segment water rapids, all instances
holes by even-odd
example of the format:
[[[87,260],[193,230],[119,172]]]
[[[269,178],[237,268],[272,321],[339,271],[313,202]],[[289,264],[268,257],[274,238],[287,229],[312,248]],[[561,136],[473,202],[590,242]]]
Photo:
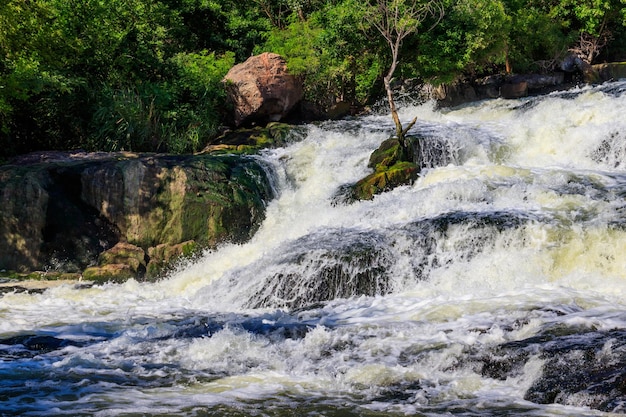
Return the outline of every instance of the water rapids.
[[[0,415],[169,416],[440,416],[606,416],[626,412],[626,81],[517,100],[491,100],[441,111],[430,103],[403,108],[402,119],[419,118],[411,133],[422,137],[424,170],[417,182],[354,204],[337,203],[337,191],[367,175],[368,156],[393,130],[388,114],[307,126],[306,138],[260,156],[274,178],[278,197],[268,205],[266,222],[246,245],[226,245],[179,269],[160,282],[114,284],[79,289],[69,285],[55,287],[40,294],[6,293],[0,299]]]

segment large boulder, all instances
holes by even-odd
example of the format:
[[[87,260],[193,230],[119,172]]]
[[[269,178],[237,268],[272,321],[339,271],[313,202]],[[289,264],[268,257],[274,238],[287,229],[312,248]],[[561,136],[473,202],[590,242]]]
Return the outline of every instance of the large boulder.
[[[228,94],[234,106],[234,121],[237,126],[252,123],[264,123],[281,120],[299,103],[303,96],[303,86],[299,78],[288,73],[285,60],[279,55],[271,53],[263,53],[263,54],[251,57],[246,61],[231,68],[224,79]]]
[[[143,253],[151,253],[151,248],[164,244],[174,247],[183,242],[193,241],[197,247],[214,247],[223,242],[244,242],[252,236],[264,218],[266,204],[273,196],[268,174],[256,160],[247,156],[206,154],[181,156],[122,154],[95,155],[84,153],[73,155],[68,153],[42,162],[23,159],[0,168],[0,269],[19,271],[48,270],[79,272],[90,266],[126,264],[133,274],[144,275],[149,257],[142,261]],[[138,255],[128,249],[136,247]]]
[[[81,172],[82,200],[97,210],[99,214],[117,227],[123,240],[146,249],[162,243],[174,244],[189,240],[193,240],[212,246],[224,240],[245,241],[262,214],[264,201],[270,197],[271,192],[267,185],[256,181],[266,178],[261,167],[251,159],[230,155],[217,156],[199,155],[182,157],[174,156],[147,156],[98,164],[88,167]]]

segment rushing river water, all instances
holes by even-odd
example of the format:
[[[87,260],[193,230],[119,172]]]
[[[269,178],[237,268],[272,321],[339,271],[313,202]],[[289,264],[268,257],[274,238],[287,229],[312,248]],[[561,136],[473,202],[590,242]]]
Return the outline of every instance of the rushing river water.
[[[369,155],[393,130],[388,114],[308,126],[303,139],[260,156],[274,178],[278,197],[268,204],[266,220],[254,238],[246,245],[227,245],[178,270],[159,283],[129,283],[78,289],[67,284],[39,294],[9,293],[0,297],[0,415],[170,416],[440,416],[587,416],[626,413],[626,81],[519,100],[490,100],[450,110],[435,110],[431,104],[403,108],[400,116],[420,120],[410,133],[422,137],[426,167],[416,183],[377,196],[371,201],[346,204],[338,196],[342,187],[366,175]]]

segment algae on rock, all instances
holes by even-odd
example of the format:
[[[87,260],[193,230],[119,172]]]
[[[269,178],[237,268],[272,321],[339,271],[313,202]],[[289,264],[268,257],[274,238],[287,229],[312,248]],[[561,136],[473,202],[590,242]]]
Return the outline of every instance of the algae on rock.
[[[373,198],[375,194],[390,190],[398,186],[410,184],[415,181],[420,171],[420,166],[414,162],[410,161],[402,142],[396,138],[391,138],[386,140],[371,154],[368,166],[375,171],[359,181],[351,187],[349,198],[356,200],[369,200]]]
[[[207,154],[182,156],[160,155],[141,155],[122,153],[100,155],[56,153],[45,161],[0,166],[0,202],[3,208],[0,212],[0,270],[78,272],[98,264],[99,255],[120,242],[134,245],[146,253],[160,245],[174,247],[184,242],[194,241],[194,248],[213,247],[223,242],[243,243],[255,233],[265,215],[265,204],[274,197],[269,175],[255,158],[243,155],[215,155]],[[108,271],[101,270],[98,278],[129,275],[126,269],[107,267]],[[150,268],[153,272],[160,267],[158,262]],[[148,268],[142,265],[140,275]]]

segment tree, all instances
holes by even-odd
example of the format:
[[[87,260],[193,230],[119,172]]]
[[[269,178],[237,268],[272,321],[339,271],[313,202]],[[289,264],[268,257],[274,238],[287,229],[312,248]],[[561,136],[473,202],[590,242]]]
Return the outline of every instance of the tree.
[[[394,73],[399,63],[402,43],[409,35],[416,34],[428,18],[434,18],[433,22],[427,31],[432,30],[441,20],[444,14],[443,4],[438,0],[375,0],[367,4],[365,18],[371,25],[375,27],[385,40],[391,51],[391,61],[388,71],[383,80],[392,117],[395,124],[397,138],[407,147],[405,140],[406,133],[416,123],[417,117],[404,128],[399,118],[393,95],[391,84]]]
[[[372,96],[376,83],[380,77],[382,65],[379,51],[383,42],[374,43],[370,42],[365,31],[355,30],[363,20],[363,8],[359,7],[359,0],[342,0],[335,3],[327,2],[321,9],[313,10],[305,16],[307,20],[302,20],[299,14],[295,12],[283,20],[290,23],[282,28],[275,28],[268,32],[265,43],[255,48],[255,53],[269,51],[277,53],[286,59],[289,71],[304,80],[306,100],[314,103],[321,109],[328,109],[340,101],[359,106],[366,103]]]
[[[607,46],[614,36],[613,32],[619,28],[621,19],[620,15],[624,9],[620,0],[561,0],[555,4],[550,13],[551,17],[563,20],[564,24],[577,39],[570,50],[584,61],[590,64],[599,55],[603,48]]]

